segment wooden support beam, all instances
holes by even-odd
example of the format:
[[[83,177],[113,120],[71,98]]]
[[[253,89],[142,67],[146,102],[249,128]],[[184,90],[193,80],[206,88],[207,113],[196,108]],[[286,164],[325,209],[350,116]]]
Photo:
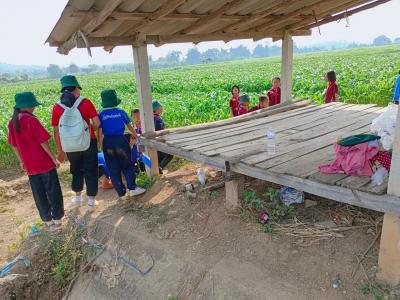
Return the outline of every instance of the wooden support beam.
[[[299,29],[309,29],[323,25],[332,22],[345,18],[352,15],[372,8],[390,1],[391,0],[380,0],[373,2],[354,9],[332,16],[330,16],[321,20],[310,25],[305,26]]]
[[[228,34],[224,33],[200,34],[196,34],[188,35],[184,34],[166,35],[156,36],[158,35],[148,35],[144,41],[140,41],[137,34],[128,36],[88,37],[87,41],[90,47],[98,47],[117,46],[128,45],[151,44],[159,45],[169,43],[175,43],[192,42],[197,43],[203,41],[215,41],[222,40],[226,42],[231,40],[242,39],[252,39],[257,40],[269,37],[283,38],[284,32],[280,31],[268,32],[260,32],[248,31],[250,32]],[[296,30],[287,32],[291,35],[296,36],[311,35],[311,30]],[[79,48],[86,48],[86,43],[81,38],[77,38],[76,45]],[[57,43],[53,41],[52,45],[57,45]]]
[[[285,15],[279,16],[274,17],[272,20],[264,24],[256,26],[254,29],[257,31],[262,31],[267,30],[273,28],[279,27],[279,24],[281,24],[285,22],[289,19],[297,17],[301,15],[302,14],[309,12],[313,9],[320,4],[322,4],[326,3],[326,0],[321,0],[317,2],[309,5],[305,5],[298,9],[292,12]]]
[[[93,19],[81,29],[81,32],[86,35],[90,34],[93,31],[104,22],[115,9],[121,4],[123,0],[111,0],[106,2],[106,4],[102,10],[99,13],[96,18]],[[67,55],[71,49],[75,48],[77,38],[77,34],[75,32],[70,38],[59,47],[57,51],[61,54]]]
[[[293,40],[291,35],[285,31],[282,43],[282,53],[281,76],[281,102],[291,102],[292,98],[292,88],[293,56]]]
[[[139,106],[140,111],[141,123],[143,133],[151,133],[155,131],[152,105],[151,88],[149,67],[147,49],[147,45],[137,47],[133,47],[134,64],[137,89]],[[146,167],[147,172],[149,176],[154,176],[159,174],[158,160],[157,151],[150,148],[146,147],[146,154],[150,157],[152,164],[151,170]]]
[[[247,0],[234,0],[232,1],[227,3],[219,8],[219,9],[212,13],[207,17],[196,22],[180,32],[183,34],[190,34],[198,32],[202,30],[203,28],[216,20],[220,19],[220,17],[224,15],[228,10],[236,8],[246,3]]]
[[[151,15],[147,17],[138,24],[135,27],[135,31],[138,33],[142,32],[144,28],[153,24],[163,17],[174,11],[175,9],[184,3],[188,1],[186,0],[172,0],[168,1],[156,11],[151,14]]]
[[[225,202],[225,206],[227,210],[233,210],[239,207],[240,207],[240,203],[242,199],[244,190],[244,177],[242,176],[234,176],[234,177],[225,182],[225,194],[226,198]]]
[[[222,29],[222,31],[228,33],[233,32],[240,31],[241,28],[246,28],[250,26],[256,22],[262,19],[271,20],[274,18],[270,15],[272,15],[281,9],[284,3],[285,7],[289,7],[294,4],[298,2],[298,0],[292,0],[286,1],[280,0],[282,1],[273,1],[269,4],[264,4],[265,6],[263,9],[265,8],[265,12],[264,12],[257,14],[252,14],[248,20],[246,20],[242,21],[242,20],[235,23],[227,26]]]
[[[378,274],[378,279],[392,285],[396,285],[400,284],[400,214],[385,214],[382,230],[379,257],[379,265],[380,271]],[[400,108],[397,115],[397,121],[394,140],[390,173],[388,187],[388,194],[400,197]]]

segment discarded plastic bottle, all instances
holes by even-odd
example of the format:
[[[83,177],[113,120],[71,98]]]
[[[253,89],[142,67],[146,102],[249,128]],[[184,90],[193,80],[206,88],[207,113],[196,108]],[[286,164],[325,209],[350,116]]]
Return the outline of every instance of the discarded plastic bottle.
[[[276,151],[275,138],[275,133],[273,131],[269,130],[267,133],[266,137],[267,139],[267,154],[270,155],[275,155]]]

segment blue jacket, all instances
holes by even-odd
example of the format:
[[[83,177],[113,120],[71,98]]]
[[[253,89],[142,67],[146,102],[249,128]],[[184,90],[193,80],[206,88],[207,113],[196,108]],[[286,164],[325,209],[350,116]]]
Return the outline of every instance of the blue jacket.
[[[400,75],[398,75],[395,85],[394,92],[394,96],[393,98],[394,102],[398,102],[400,98]]]

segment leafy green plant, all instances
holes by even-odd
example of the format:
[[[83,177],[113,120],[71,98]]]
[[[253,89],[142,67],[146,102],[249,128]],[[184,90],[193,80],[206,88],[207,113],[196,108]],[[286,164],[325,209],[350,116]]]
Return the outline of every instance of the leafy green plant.
[[[149,178],[146,173],[142,172],[136,178],[136,182],[137,186],[141,187],[145,189],[150,189],[159,178],[158,176],[153,177]]]

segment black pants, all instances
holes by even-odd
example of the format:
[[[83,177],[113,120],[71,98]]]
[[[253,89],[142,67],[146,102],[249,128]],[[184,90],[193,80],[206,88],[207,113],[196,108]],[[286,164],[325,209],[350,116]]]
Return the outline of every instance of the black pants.
[[[60,220],[64,215],[63,197],[56,169],[49,171],[50,172],[34,175],[29,175],[29,181],[35,202],[37,208],[39,212],[41,218],[43,222],[48,222],[52,220]]]
[[[126,180],[127,186],[129,190],[133,190],[136,188],[135,181],[135,176],[134,165],[132,161],[132,152],[127,139],[122,135],[120,136],[105,136],[103,143],[103,151],[106,164],[109,171],[111,180],[114,188],[117,192],[119,197],[125,196],[126,192],[126,188],[123,182],[121,173],[123,173]]]
[[[86,184],[86,192],[87,196],[92,197],[96,196],[98,191],[98,159],[97,152],[98,154],[97,140],[92,139],[88,150],[80,152],[71,152],[67,153],[68,158],[70,162],[70,171],[72,175],[72,190],[75,192],[81,192],[83,189],[84,179]]]
[[[164,168],[166,167],[169,162],[173,159],[173,155],[168,154],[163,152],[158,151],[157,153],[158,155],[158,160],[159,168],[163,169]]]

